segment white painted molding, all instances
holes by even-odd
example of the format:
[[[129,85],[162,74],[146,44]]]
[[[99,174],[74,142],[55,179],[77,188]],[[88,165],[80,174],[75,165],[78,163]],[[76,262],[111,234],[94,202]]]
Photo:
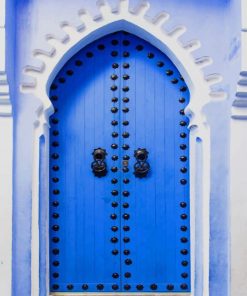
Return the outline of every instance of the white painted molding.
[[[5,22],[6,6],[5,0],[0,0],[0,295],[11,296],[12,292],[12,170],[13,148],[13,132],[12,109],[9,96],[9,86],[7,81],[6,66],[6,35]]]
[[[79,10],[78,14],[82,24],[76,27],[64,21],[60,24],[63,34],[62,38],[55,37],[52,33],[47,34],[46,38],[49,46],[47,50],[37,49],[32,52],[38,63],[24,67],[24,72],[29,78],[21,86],[22,92],[33,93],[40,102],[40,106],[37,112],[37,121],[35,125],[33,178],[32,203],[33,208],[32,214],[32,296],[39,296],[39,191],[39,137],[45,134],[47,159],[48,159],[49,141],[47,130],[49,117],[53,112],[53,107],[49,97],[49,89],[52,82],[58,72],[73,55],[86,45],[103,36],[119,30],[133,32],[165,53],[176,65],[190,89],[190,102],[186,109],[186,114],[190,117],[191,169],[191,246],[192,292],[188,295],[199,296],[209,296],[209,229],[210,171],[210,133],[202,108],[209,103],[226,97],[224,92],[214,91],[212,87],[221,82],[221,76],[214,73],[205,77],[203,69],[212,63],[212,59],[207,56],[194,59],[193,54],[200,46],[199,40],[193,40],[183,44],[179,39],[186,30],[185,26],[178,26],[168,32],[164,27],[169,18],[169,14],[165,12],[160,13],[151,19],[146,16],[151,4],[143,0],[135,9],[129,10],[129,0],[119,0],[118,4],[113,10],[106,1],[98,1],[100,14],[92,18],[85,9]],[[200,267],[196,265],[195,255],[199,257]],[[202,278],[198,276],[195,274],[203,274]],[[201,206],[197,205],[200,198]],[[44,197],[47,201],[49,197]]]

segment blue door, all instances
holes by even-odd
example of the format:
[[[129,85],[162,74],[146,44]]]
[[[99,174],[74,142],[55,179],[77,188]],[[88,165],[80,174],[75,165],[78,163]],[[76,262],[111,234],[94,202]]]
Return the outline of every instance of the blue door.
[[[184,109],[189,101],[189,92],[183,78],[169,58],[144,40],[125,32],[117,32],[100,39],[85,47],[67,62],[55,79],[50,90],[50,98],[54,104],[55,112],[51,117],[50,140],[50,288],[52,292],[190,292],[190,283],[189,154],[189,140],[188,121],[184,114]]]

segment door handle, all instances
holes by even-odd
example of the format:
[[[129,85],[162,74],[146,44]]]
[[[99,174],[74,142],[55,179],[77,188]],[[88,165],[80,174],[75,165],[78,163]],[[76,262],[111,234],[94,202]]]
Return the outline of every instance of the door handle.
[[[134,157],[136,158],[136,162],[134,165],[134,175],[139,178],[142,178],[147,176],[150,170],[150,166],[148,162],[147,161],[149,152],[144,148],[138,148],[138,149],[134,151]]]
[[[92,154],[94,159],[92,163],[91,162],[91,167],[93,172],[96,177],[101,177],[106,176],[107,172],[107,165],[105,161],[105,159],[107,154],[105,149],[101,148],[95,148]]]

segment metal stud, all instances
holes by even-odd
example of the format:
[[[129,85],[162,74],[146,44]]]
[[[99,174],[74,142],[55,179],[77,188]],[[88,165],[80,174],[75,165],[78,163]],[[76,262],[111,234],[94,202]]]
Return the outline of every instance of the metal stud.
[[[51,157],[54,159],[58,159],[59,158],[59,154],[55,153],[53,153]]]
[[[128,220],[130,217],[130,215],[126,213],[124,214],[123,215],[123,219]]]
[[[125,178],[124,180],[123,178],[123,183],[128,184],[129,183],[129,179]]]
[[[125,51],[124,53],[123,51],[123,57],[129,57],[130,55],[130,53]]]
[[[125,113],[128,113],[129,112],[129,108],[125,107],[121,110]]]
[[[87,52],[86,55],[88,58],[92,58],[93,57],[93,53],[91,52]]]
[[[123,172],[125,173],[129,172],[129,168],[126,166],[125,165],[122,169]]]
[[[118,231],[118,227],[117,226],[113,226],[112,225],[111,230],[114,232]]]
[[[103,290],[104,289],[104,285],[102,284],[98,284],[97,287],[98,290]]]
[[[110,123],[114,126],[117,126],[118,125],[118,121],[114,120]]]
[[[185,113],[184,109],[182,109],[179,111],[180,115],[185,115]]]
[[[188,273],[184,272],[186,273],[182,273],[181,276],[183,278],[187,278],[188,277]]]
[[[187,184],[187,180],[185,179],[181,179],[180,182],[182,185],[186,185]]]
[[[112,244],[113,243],[117,243],[118,242],[118,238],[114,237],[112,238],[111,239]]]
[[[62,84],[66,82],[66,79],[63,77],[61,77],[58,79],[61,84],[62,82]]]
[[[118,195],[118,191],[116,190],[112,190],[111,194],[114,196],[117,196]]]
[[[187,255],[188,254],[188,250],[187,249],[183,249],[179,252],[183,255]]]
[[[164,62],[160,61],[158,62],[157,63],[158,68],[159,67],[163,67],[164,66]]]
[[[114,132],[111,134],[113,138],[117,138],[118,137],[118,133],[116,132]]]
[[[111,56],[115,57],[118,56],[118,52],[116,51],[112,51],[111,54]]]
[[[113,85],[112,87],[111,85],[111,90],[114,91],[115,91],[119,88],[115,85]]]
[[[186,167],[183,167],[179,170],[183,173],[186,173],[187,172],[187,168]]]
[[[123,241],[126,243],[130,242],[130,238],[126,237],[125,238],[124,236]]]
[[[76,60],[75,63],[75,65],[79,67],[83,65],[81,64],[83,64],[81,60]]]
[[[180,121],[180,125],[182,126],[186,126],[188,124],[184,121]]]
[[[68,76],[72,76],[74,74],[73,70],[67,70],[66,73]]]
[[[151,290],[157,290],[157,288],[158,288],[156,284],[151,284],[150,287]]]
[[[180,137],[182,138],[186,138],[187,136],[187,134],[185,133],[180,133]]]
[[[55,262],[54,260],[52,264],[54,264],[52,265],[56,267],[60,265],[60,262],[56,260]]]
[[[136,48],[136,50],[141,51],[142,51],[144,47],[142,46],[144,45],[137,45]]]
[[[125,86],[121,89],[125,92],[128,92],[129,91],[129,87],[128,86]]]
[[[54,178],[53,176],[52,181],[55,183],[59,182],[59,178],[55,177]]]
[[[59,285],[55,284],[52,286],[53,290],[58,290],[59,289]]]
[[[56,118],[52,118],[52,123],[54,124],[56,124],[60,121]]]
[[[124,74],[123,77],[124,80],[127,80],[131,77],[127,74]]]
[[[59,206],[59,202],[58,201],[54,201],[53,200],[52,205],[55,207]]]
[[[111,77],[112,80],[117,80],[118,78],[119,77],[115,74],[112,74]]]
[[[59,277],[59,273],[56,272],[52,274],[53,278],[58,278]]]
[[[116,279],[117,278],[119,278],[119,274],[118,273],[114,273],[113,272],[112,277]]]
[[[57,249],[53,249],[52,252],[54,255],[58,255],[60,251],[58,250],[60,249],[55,248]]]
[[[53,96],[52,95],[50,99],[53,101],[57,101],[58,100],[58,96],[54,95]]]
[[[130,43],[130,41],[128,40],[123,40],[123,42],[122,42],[124,46],[128,46]]]
[[[116,249],[114,249],[113,251],[112,249],[112,254],[115,255],[116,255],[120,252]]]
[[[181,262],[182,266],[188,266],[188,261],[183,261]]]
[[[60,194],[60,190],[56,189],[54,189],[53,192],[54,195],[59,195]]]
[[[183,220],[187,219],[187,214],[181,214],[180,218],[181,216],[181,220],[182,218]]]
[[[181,231],[185,232],[186,230],[187,232],[187,226],[184,225],[180,227]],[[186,242],[187,242],[187,239],[185,238],[181,238]]]
[[[184,103],[185,102],[185,98],[181,97],[179,100],[180,103]]]
[[[112,184],[114,184],[118,183],[118,180],[115,178],[114,177],[111,181]]]
[[[188,289],[188,285],[184,283],[180,285],[181,289],[185,290]]]
[[[123,121],[123,125],[125,126],[129,125],[129,121]]]
[[[130,195],[129,191],[123,191],[122,195],[123,193],[123,196],[128,197]]]
[[[124,103],[128,103],[129,102],[129,98],[125,97],[122,99]]]
[[[118,203],[114,201],[113,203],[112,201],[112,207],[114,208],[118,207]]]
[[[115,39],[111,41],[111,44],[115,46],[118,45],[119,41]]]
[[[52,167],[53,171],[58,171],[59,170],[59,166],[54,166]]]
[[[59,231],[60,228],[59,225],[53,225],[52,228],[52,230],[57,231]]]
[[[123,230],[125,231],[129,231],[130,229],[130,227],[128,226],[123,226]]]
[[[118,147],[118,145],[114,143],[112,144],[111,145],[112,150],[113,149],[117,149]]]
[[[125,150],[128,150],[129,149],[129,145],[128,144],[125,144],[121,147]]]
[[[170,81],[174,84],[177,84],[178,83],[178,79],[175,78]]]
[[[128,138],[129,137],[129,133],[127,132],[125,132],[122,134],[123,138]]]
[[[127,272],[124,274],[125,278],[130,278],[131,277],[131,273],[129,272]]]
[[[117,172],[118,170],[118,168],[116,167],[112,167],[111,170],[113,172]]]
[[[112,68],[116,69],[117,68],[120,66],[116,63],[113,63],[112,66]]]
[[[113,285],[112,286],[113,291],[114,290],[118,290],[119,288],[119,286],[115,284]]]
[[[169,76],[173,75],[173,71],[171,70],[167,70],[166,73],[167,76]]]
[[[113,103],[118,102],[118,98],[117,97],[113,97],[112,100],[112,102],[115,102]]]
[[[57,243],[61,240],[57,237],[53,237],[52,240],[53,243]]]
[[[123,203],[123,208],[129,208],[129,204],[127,203]]]
[[[71,284],[67,285],[67,287],[68,290],[73,290],[74,288],[75,287]]]
[[[113,155],[112,158],[113,162],[114,161],[118,160],[118,156],[117,155]]]
[[[174,285],[170,284],[167,285],[167,290],[171,291],[172,290],[174,289]]]
[[[150,59],[154,58],[154,54],[152,53],[148,53],[147,57],[148,55],[148,59],[149,57]]]
[[[54,147],[58,147],[59,146],[59,142],[55,141],[53,142],[52,143],[53,148]]]
[[[125,290],[130,290],[131,288],[132,287],[128,284],[125,284],[124,287]]]
[[[122,67],[126,69],[130,67],[129,63],[125,63],[122,65],[124,66]]]
[[[100,44],[96,47],[100,50],[104,50],[105,49],[105,45],[104,44]]]
[[[180,147],[181,150],[185,150],[187,148],[186,144],[181,144]]]
[[[127,265],[131,265],[132,264],[132,260],[130,259],[125,259],[125,264]]]
[[[130,158],[130,156],[126,155],[124,155],[123,158],[125,160],[129,160]]]
[[[137,290],[143,290],[143,285],[139,284],[136,286]]]
[[[83,284],[82,286],[82,290],[88,290],[89,286],[87,284]]]
[[[182,237],[181,240],[182,243],[187,243],[188,241],[188,239],[184,237]]]
[[[51,84],[51,89],[54,90],[55,90],[59,87],[54,83]]]
[[[187,205],[186,202],[180,202],[180,206],[183,208],[186,208]]]
[[[58,130],[55,130],[51,133],[55,136],[58,136],[59,135],[59,131]]]
[[[111,214],[110,217],[112,220],[116,220],[117,219],[117,215],[115,214]]]
[[[59,214],[57,213],[53,213],[52,216],[54,219],[58,219],[59,218]]]
[[[182,86],[181,88],[180,86],[180,90],[181,92],[185,92],[187,89],[187,87],[186,86]]]

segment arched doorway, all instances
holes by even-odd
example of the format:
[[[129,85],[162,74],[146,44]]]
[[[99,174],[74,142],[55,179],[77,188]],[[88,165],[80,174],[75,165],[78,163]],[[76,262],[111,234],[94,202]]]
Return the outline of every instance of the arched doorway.
[[[50,119],[50,279],[52,292],[189,292],[190,287],[189,174],[189,132],[187,128],[188,121],[184,114],[184,109],[189,101],[189,93],[186,84],[171,60],[163,53],[142,39],[125,32],[118,32],[106,36],[88,45],[68,61],[56,77],[50,91],[50,98],[56,110]],[[99,162],[103,172],[96,172]],[[100,148],[97,155],[92,155],[96,148]],[[99,161],[95,165],[93,156]]]

